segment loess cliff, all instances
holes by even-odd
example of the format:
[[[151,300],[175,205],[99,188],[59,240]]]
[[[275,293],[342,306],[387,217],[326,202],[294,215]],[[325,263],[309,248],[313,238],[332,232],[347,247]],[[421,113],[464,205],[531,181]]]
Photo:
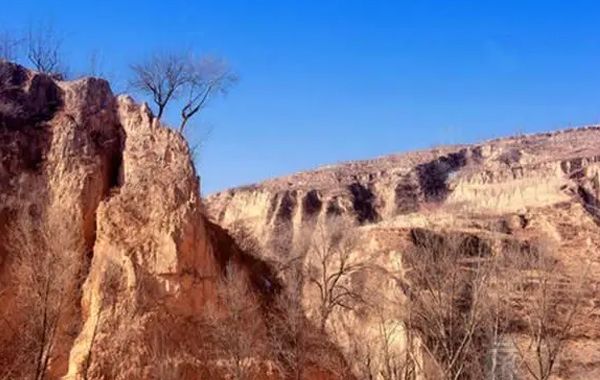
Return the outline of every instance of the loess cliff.
[[[577,319],[577,328],[569,327],[551,379],[600,379],[600,298],[597,291],[600,272],[600,127],[596,126],[454,146],[336,165],[214,194],[202,200],[189,148],[180,134],[159,124],[147,107],[126,96],[114,96],[107,82],[93,77],[67,82],[0,60],[0,379],[143,379],[298,378],[309,379],[386,378],[427,379],[452,378],[443,368],[443,353],[423,350],[435,336],[407,332],[420,329],[418,320],[409,326],[399,312],[419,299],[420,289],[435,273],[458,277],[459,293],[472,296],[482,280],[473,272],[473,262],[496,263],[496,257],[535,259],[551,252],[550,284],[558,298],[553,305],[562,310],[585,310],[586,319]],[[541,273],[531,265],[489,282],[486,297],[497,297],[497,303],[480,306],[472,298],[443,310],[465,322],[464,315],[486,314],[507,299],[519,306],[518,313],[503,315],[502,332],[492,346],[480,323],[472,339],[490,350],[494,368],[504,366],[507,372],[489,371],[489,362],[481,366],[491,378],[506,379],[524,375],[522,364],[535,355],[534,332],[527,324],[527,303],[534,304],[533,292],[527,293]],[[347,272],[322,277],[336,280],[331,293],[318,293],[319,276],[326,272],[331,247]],[[419,347],[411,352],[412,373],[401,377],[389,360],[407,352],[406,347]],[[320,227],[334,220],[338,235]],[[455,378],[486,378],[453,371]],[[309,253],[323,248],[320,264]],[[428,249],[439,257],[428,262]],[[455,272],[447,271],[456,262],[461,263]],[[476,352],[461,351],[468,358]],[[322,246],[310,246],[321,238]]]
[[[115,97],[104,80],[89,78],[66,82],[0,60],[0,360],[1,378],[130,379],[193,379],[222,378],[230,356],[201,355],[214,338],[213,327],[200,317],[212,309],[217,316],[223,307],[220,296],[228,285],[227,276],[232,272],[248,291],[248,303],[258,304],[252,323],[257,343],[267,336],[266,309],[280,285],[264,262],[241,251],[223,229],[205,219],[198,181],[187,144],[180,134],[162,126],[153,117],[147,106],[137,104],[128,96]],[[263,356],[256,359],[253,371],[261,378],[278,378]]]
[[[341,217],[356,222],[351,234],[363,238],[357,256],[373,257],[380,271],[367,277],[372,286],[382,291],[389,301],[398,291],[407,297],[406,253],[417,249],[424,236],[442,246],[449,240],[459,240],[460,249],[469,256],[474,249],[496,257],[505,254],[514,257],[548,247],[563,277],[556,274],[554,281],[574,284],[583,276],[591,289],[597,289],[600,272],[600,126],[590,126],[554,132],[498,139],[472,145],[450,146],[368,160],[338,164],[225,191],[209,196],[206,200],[208,211],[216,222],[233,230],[242,226],[252,232],[265,248],[283,236],[297,246],[306,238],[306,230],[313,230],[318,223],[331,217]],[[596,291],[589,291],[582,301],[568,294],[561,296],[559,306],[575,302],[586,308],[585,327],[570,336],[552,379],[591,379],[600,377],[600,325],[598,309],[600,299]],[[365,339],[373,338],[385,326],[394,323],[394,315],[388,314],[383,325],[379,315],[340,312],[329,326],[330,335],[338,337],[347,351],[352,351],[351,342],[339,338],[339,329],[343,321],[354,329],[367,331]],[[512,334],[522,336],[524,323],[515,317]],[[265,258],[278,261],[278,252],[264,248]],[[318,301],[307,295],[306,305],[308,309]],[[515,338],[513,347],[506,349],[508,355],[519,344]],[[426,378],[443,378],[430,373]],[[386,278],[381,272],[395,275]]]

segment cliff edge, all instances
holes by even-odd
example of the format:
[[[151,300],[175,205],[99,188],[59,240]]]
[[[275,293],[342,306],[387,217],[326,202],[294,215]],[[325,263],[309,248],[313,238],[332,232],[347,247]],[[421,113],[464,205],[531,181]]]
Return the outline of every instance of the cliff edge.
[[[280,286],[264,262],[241,251],[223,229],[205,219],[198,181],[187,143],[179,133],[160,125],[146,105],[136,104],[129,96],[114,97],[107,82],[96,78],[62,81],[7,62],[0,63],[0,303],[0,367],[7,378],[94,379],[167,378],[190,379],[227,377],[222,370],[228,365],[229,355],[216,356],[211,348],[215,325],[207,325],[206,313],[211,310],[218,317],[224,307],[221,297],[231,271],[248,291],[248,304],[256,304],[251,330],[256,332],[255,340],[267,339],[266,307]],[[257,356],[253,365],[263,378],[278,378],[265,358]]]

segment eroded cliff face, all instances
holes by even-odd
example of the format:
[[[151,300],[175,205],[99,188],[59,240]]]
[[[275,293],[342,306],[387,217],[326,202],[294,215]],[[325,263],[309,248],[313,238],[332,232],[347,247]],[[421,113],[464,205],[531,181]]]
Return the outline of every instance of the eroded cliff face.
[[[133,362],[137,368],[151,365],[147,361],[149,354],[149,333],[161,329],[171,331],[180,328],[184,320],[200,313],[205,304],[216,299],[216,284],[219,273],[215,252],[208,241],[206,227],[202,218],[197,179],[184,141],[179,135],[156,124],[148,110],[137,105],[130,98],[122,97],[116,100],[118,123],[123,129],[123,151],[117,187],[96,210],[97,229],[93,255],[88,276],[83,286],[83,307],[84,325],[71,352],[69,375],[76,375],[87,365],[92,376],[97,372],[95,363],[103,363],[102,355],[106,356],[104,365],[119,374],[126,374]],[[115,333],[128,336],[121,344],[127,345],[125,355],[132,361],[110,364]],[[118,290],[111,294],[105,291],[108,283]],[[95,355],[96,360],[86,365],[89,355]],[[173,318],[164,318],[166,310],[173,314]]]
[[[187,144],[181,135],[159,124],[145,105],[139,105],[127,96],[114,97],[106,81],[92,78],[63,82],[7,62],[0,62],[0,324],[0,367],[8,378],[37,377],[75,379],[161,378],[193,379],[219,376],[219,372],[206,372],[209,366],[222,366],[229,358],[197,356],[209,341],[206,323],[198,318],[209,309],[219,313],[218,293],[227,270],[234,269],[263,311],[280,287],[266,263],[243,252],[220,227],[206,220],[199,192],[198,181]],[[263,378],[276,378],[276,374],[259,361],[255,368],[261,369]],[[262,326],[264,314],[259,314],[253,324]]]
[[[357,255],[376,255],[376,264],[385,271],[403,276],[403,255],[415,246],[415,234],[425,233],[443,237],[458,236],[466,242],[477,242],[491,252],[504,252],[509,248],[517,252],[543,241],[552,246],[552,255],[558,259],[561,269],[577,280],[584,266],[591,283],[597,282],[600,275],[600,231],[598,215],[600,152],[600,127],[591,127],[495,140],[473,145],[444,147],[423,151],[331,166],[240,188],[231,189],[209,196],[205,203],[215,221],[234,230],[241,224],[254,233],[265,247],[282,236],[282,231],[291,231],[291,240],[299,245],[316,223],[334,215],[350,218],[359,225],[350,233],[362,237],[363,244]],[[572,338],[565,356],[560,362],[557,379],[585,379],[600,377],[598,314],[594,314],[585,334]],[[376,332],[379,320],[369,317],[343,316],[336,317],[360,330]],[[383,276],[371,275],[367,281],[391,296],[399,291],[397,282],[384,280]],[[584,301],[591,306],[600,304],[596,295]],[[336,326],[333,322],[329,333],[335,336]],[[307,299],[307,305],[314,303],[315,299]],[[266,254],[273,254],[271,250],[265,249]]]
[[[328,214],[347,214],[362,224],[371,224],[426,210],[433,205],[459,208],[489,214],[515,213],[526,208],[547,206],[571,200],[582,186],[588,188],[592,197],[597,196],[593,183],[597,178],[597,169],[600,158],[596,143],[600,137],[600,126],[558,132],[496,140],[472,146],[454,146],[325,167],[317,170],[266,181],[260,184],[227,190],[208,197],[207,204],[214,218],[227,224],[234,220],[255,219],[265,226],[292,221],[296,226],[305,220]]]
[[[18,329],[21,319],[28,317],[20,315],[21,295],[16,292],[14,267],[18,264],[14,251],[21,250],[20,241],[11,233],[19,229],[18,223],[25,217],[44,223],[51,220],[67,226],[55,239],[64,239],[66,252],[72,250],[77,251],[72,260],[73,272],[84,273],[88,271],[96,234],[96,211],[101,201],[107,197],[111,188],[117,185],[123,133],[116,117],[116,103],[106,82],[94,79],[87,79],[68,84],[57,82],[46,76],[35,74],[15,65],[2,62],[0,66],[0,141],[2,157],[0,165],[0,228],[2,235],[0,266],[0,280],[3,290],[0,294],[6,326],[2,328],[3,350],[1,357],[8,368],[19,362],[20,349],[9,344],[16,335],[23,333]],[[72,283],[65,309],[65,321],[57,332],[60,343],[53,348],[53,371],[58,374],[66,368],[70,348],[79,322],[77,285]],[[24,226],[20,231],[26,235],[24,240],[31,241],[32,226]]]

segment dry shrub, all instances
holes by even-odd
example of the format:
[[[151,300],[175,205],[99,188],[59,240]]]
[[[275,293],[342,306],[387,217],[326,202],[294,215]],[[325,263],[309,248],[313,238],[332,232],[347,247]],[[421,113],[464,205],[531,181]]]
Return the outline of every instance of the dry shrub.
[[[359,252],[360,241],[353,229],[355,225],[347,220],[339,218],[330,218],[325,221],[319,221],[311,232],[300,237],[308,242],[308,248],[303,269],[307,276],[307,284],[317,295],[316,314],[319,328],[324,334],[328,322],[333,313],[339,310],[350,311],[354,310],[365,301],[355,278],[369,269],[372,260],[363,252]]]
[[[597,306],[585,301],[593,298],[590,280],[589,265],[584,262],[579,263],[570,274],[554,255],[554,247],[548,242],[540,241],[528,246],[519,252],[511,252],[498,260],[501,270],[496,277],[495,284],[499,293],[505,294],[499,308],[501,317],[496,319],[505,321],[504,329],[505,340],[511,348],[514,366],[531,378],[538,380],[547,380],[557,373],[559,361],[569,341],[583,332]]]
[[[485,297],[489,284],[489,270],[485,262],[489,251],[480,243],[466,240],[459,236],[450,237],[428,231],[413,231],[414,250],[406,254],[404,258],[407,269],[407,279],[410,285],[405,303],[401,314],[408,331],[415,334],[421,342],[420,349],[425,357],[424,362],[432,367],[424,371],[434,373],[439,379],[484,379],[485,369],[484,355],[486,338],[485,333],[486,310]]]
[[[219,301],[218,308],[209,311],[207,318],[209,325],[211,339],[213,343],[213,356],[219,359],[223,371],[236,380],[247,380],[260,378],[259,371],[261,364],[268,361],[266,353],[266,329],[262,322],[263,321],[259,301],[256,296],[248,287],[248,281],[244,273],[230,262],[227,266],[225,275],[220,284],[218,293]]]
[[[65,334],[74,335],[77,329],[72,319],[73,305],[82,277],[80,273],[84,243],[59,218],[41,218],[26,214],[20,214],[9,230],[11,252],[14,256],[12,267],[13,288],[16,301],[12,316],[5,315],[4,321],[9,328],[18,332],[12,344],[12,366],[1,368],[5,375],[10,374],[37,379],[46,378],[55,358],[64,348],[58,348]]]
[[[319,371],[335,378],[348,378],[347,366],[342,357],[338,354],[337,349],[329,340],[306,316],[302,303],[305,277],[299,265],[294,269],[288,271],[288,280],[286,289],[278,295],[271,311],[268,316],[267,323],[269,330],[269,338],[268,347],[273,358],[278,372],[286,379],[302,380],[315,371]]]
[[[478,238],[462,235],[421,231],[412,235],[417,249],[405,255],[408,282],[407,301],[401,306],[401,314],[407,329],[418,338],[420,345],[411,349],[424,358],[424,374],[432,378],[449,379],[511,379],[522,376],[539,380],[547,380],[556,373],[558,361],[569,339],[577,335],[577,329],[585,322],[590,311],[584,307],[584,299],[591,294],[585,285],[588,278],[586,270],[579,271],[579,278],[568,276],[566,271],[552,255],[553,247],[545,242],[533,242],[525,245],[526,249],[492,252],[489,244]]]

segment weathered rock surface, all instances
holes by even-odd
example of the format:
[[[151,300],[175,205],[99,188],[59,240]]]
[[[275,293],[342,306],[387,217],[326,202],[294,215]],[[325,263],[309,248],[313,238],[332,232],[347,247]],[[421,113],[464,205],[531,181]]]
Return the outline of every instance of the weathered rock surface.
[[[187,144],[180,134],[158,124],[145,105],[140,106],[127,96],[114,97],[107,82],[93,78],[63,82],[0,60],[0,366],[9,379],[32,375],[26,369],[36,362],[19,342],[31,332],[21,330],[33,316],[26,313],[42,309],[24,307],[29,294],[20,291],[24,282],[18,272],[25,250],[32,251],[34,259],[49,256],[49,244],[58,249],[57,256],[74,275],[60,291],[69,296],[61,299],[59,319],[50,351],[47,378],[89,379],[138,378],[207,378],[204,370],[207,363],[195,356],[195,349],[205,344],[208,331],[198,320],[198,316],[217,303],[217,294],[227,267],[234,266],[260,303],[267,304],[279,285],[264,262],[241,251],[223,229],[205,219],[198,181]],[[23,219],[37,228],[19,229]],[[63,274],[57,272],[46,278],[50,284]],[[20,240],[17,232],[23,232],[29,238]]]
[[[582,264],[589,269],[591,282],[600,280],[600,203],[600,126],[592,126],[555,132],[493,140],[474,145],[452,146],[330,166],[225,191],[209,196],[205,201],[214,221],[226,227],[241,224],[252,230],[265,246],[281,234],[281,227],[292,232],[294,241],[302,240],[302,231],[330,215],[341,215],[355,220],[360,225],[353,233],[365,237],[364,253],[378,253],[379,264],[391,271],[402,270],[402,253],[412,246],[411,236],[417,231],[428,231],[445,235],[458,234],[483,241],[495,250],[505,242],[512,242],[514,246],[525,246],[539,240],[549,241],[566,272],[577,276]],[[559,379],[588,379],[600,377],[600,325],[597,314],[584,335],[574,340],[559,369]],[[585,300],[591,305],[600,303],[598,298]],[[378,283],[383,289],[391,285]],[[364,327],[364,320],[356,324]]]
[[[426,210],[429,205],[463,208],[493,214],[513,213],[526,208],[548,206],[573,199],[573,193],[585,191],[590,202],[597,196],[597,173],[600,154],[597,143],[600,138],[600,127],[593,127],[497,140],[471,146],[452,146],[325,167],[312,171],[266,181],[260,184],[231,189],[209,196],[207,200],[209,209],[216,220],[227,223],[244,218],[255,219],[269,225],[290,220],[299,225],[304,220],[326,214],[351,214],[361,225],[385,221]]]

